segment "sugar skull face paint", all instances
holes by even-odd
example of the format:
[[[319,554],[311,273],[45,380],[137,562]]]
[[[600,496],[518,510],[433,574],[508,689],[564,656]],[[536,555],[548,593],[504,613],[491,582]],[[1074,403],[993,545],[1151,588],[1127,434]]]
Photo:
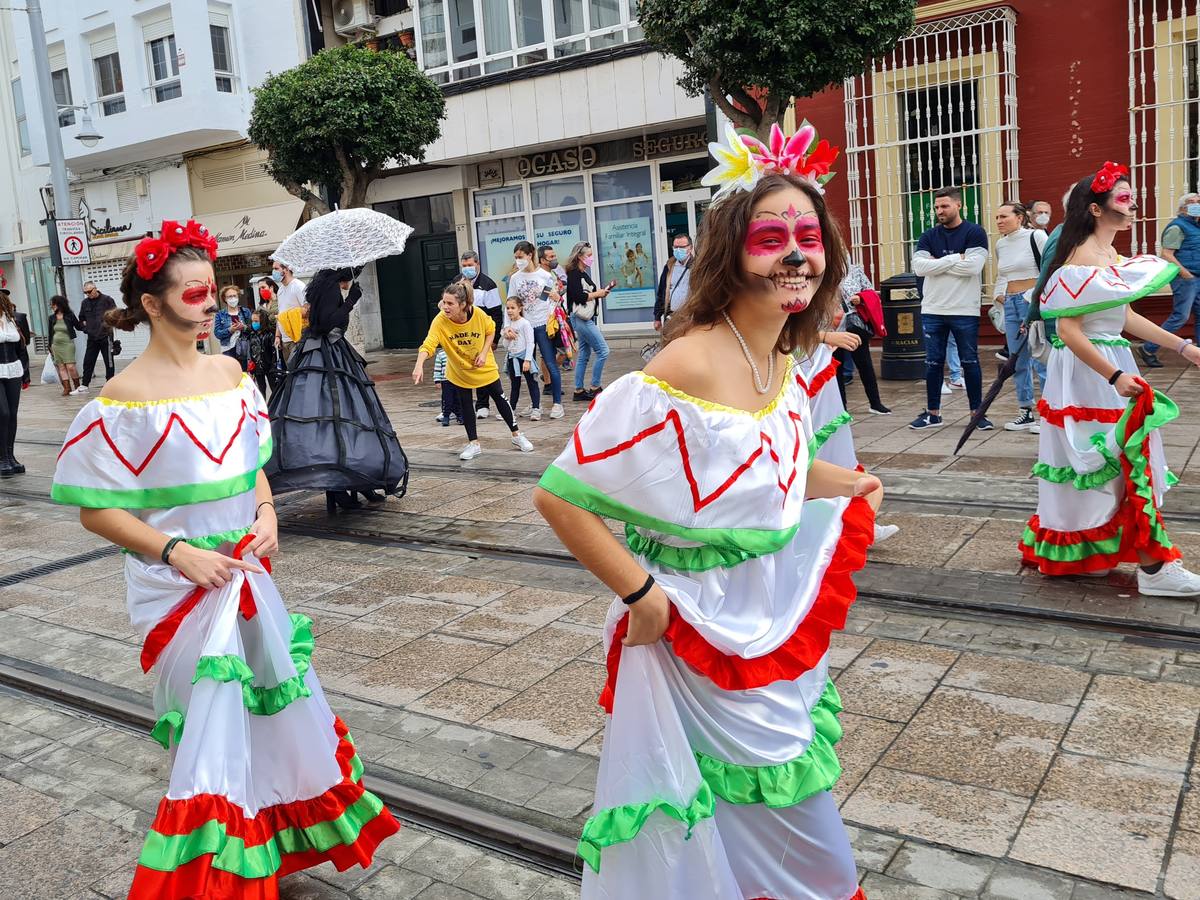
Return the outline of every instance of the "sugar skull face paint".
[[[191,306],[205,303],[216,294],[216,284],[211,280],[207,282],[191,281],[185,284],[181,296],[182,301]]]
[[[168,325],[172,330],[189,334],[196,339],[203,339],[211,332],[214,317],[217,310],[217,287],[215,283],[211,264],[206,261],[188,260],[176,262],[178,269],[176,286],[170,289],[158,305],[161,313],[160,323]]]
[[[758,203],[752,213],[743,247],[743,267],[749,273],[761,277],[766,291],[785,313],[791,314],[803,311],[810,303],[822,279],[825,268],[825,251],[820,222],[812,198],[799,188],[790,188],[771,195]]]

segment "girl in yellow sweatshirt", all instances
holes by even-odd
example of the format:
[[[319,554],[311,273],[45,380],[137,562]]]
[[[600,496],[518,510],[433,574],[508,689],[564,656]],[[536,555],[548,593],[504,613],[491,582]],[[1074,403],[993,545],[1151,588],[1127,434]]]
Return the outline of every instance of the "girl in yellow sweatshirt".
[[[474,408],[472,392],[495,401],[498,412],[512,432],[512,444],[524,452],[532,452],[533,446],[518,428],[511,406],[504,397],[498,370],[492,351],[495,335],[495,322],[482,310],[474,307],[472,289],[469,283],[462,281],[446,286],[439,304],[440,313],[431,324],[428,334],[421,346],[412,375],[414,384],[422,383],[424,364],[440,345],[447,354],[446,378],[458,390],[461,409],[469,412],[462,417],[469,441],[458,456],[464,461],[473,459],[483,453],[478,438],[476,417],[468,413]]]

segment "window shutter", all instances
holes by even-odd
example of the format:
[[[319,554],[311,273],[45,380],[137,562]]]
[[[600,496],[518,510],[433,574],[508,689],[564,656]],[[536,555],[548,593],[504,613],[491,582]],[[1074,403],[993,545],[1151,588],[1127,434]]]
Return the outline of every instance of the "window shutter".
[[[209,12],[209,20],[210,24],[226,28],[230,28],[230,19],[229,14],[210,9]]]
[[[68,68],[65,48],[61,43],[59,45],[49,48],[48,52],[49,62],[49,67],[52,72]]]
[[[142,25],[144,41],[148,42],[166,37],[175,33],[169,7],[168,7],[151,14],[142,20]]]
[[[93,58],[99,58],[113,54],[118,53],[118,45],[115,33],[95,40],[91,44],[91,53]]]
[[[138,184],[138,178],[127,178],[116,181],[116,187],[118,202],[118,209],[120,213],[136,213],[140,206]]]

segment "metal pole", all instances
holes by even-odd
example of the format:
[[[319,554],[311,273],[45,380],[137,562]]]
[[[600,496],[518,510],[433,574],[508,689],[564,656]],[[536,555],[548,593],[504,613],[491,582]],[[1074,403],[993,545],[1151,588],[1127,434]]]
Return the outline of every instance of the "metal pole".
[[[53,92],[45,31],[40,0],[27,0],[26,7],[28,14],[36,80],[42,114],[54,199],[54,212],[48,221],[48,239],[54,243],[57,239],[53,224],[54,218],[71,218],[68,177],[58,118],[57,104]],[[82,274],[79,266],[63,266],[63,277],[68,299],[75,309],[82,302]]]

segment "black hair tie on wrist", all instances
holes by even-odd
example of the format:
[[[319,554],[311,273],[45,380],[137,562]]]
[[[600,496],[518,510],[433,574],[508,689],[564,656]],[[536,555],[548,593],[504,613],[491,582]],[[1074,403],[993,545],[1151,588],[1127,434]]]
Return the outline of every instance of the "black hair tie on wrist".
[[[1119,377],[1124,374],[1123,370],[1118,369],[1114,373],[1108,380],[1108,383],[1113,386],[1114,386]]]
[[[622,602],[627,605],[632,605],[645,596],[655,584],[655,580],[653,575],[648,575],[646,581],[640,589],[629,595],[622,598]]]
[[[165,545],[160,555],[161,561],[165,564],[170,565],[169,558],[172,552],[178,544],[185,540],[181,537],[172,537]]]

